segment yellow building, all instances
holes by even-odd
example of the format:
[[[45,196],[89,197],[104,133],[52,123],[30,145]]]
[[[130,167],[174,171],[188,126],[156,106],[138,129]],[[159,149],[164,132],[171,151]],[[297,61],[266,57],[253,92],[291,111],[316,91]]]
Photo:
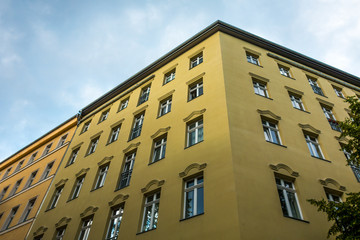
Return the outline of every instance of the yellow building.
[[[329,225],[324,214],[319,213],[306,200],[312,198],[327,198],[332,201],[341,201],[347,191],[359,191],[360,172],[345,165],[345,155],[341,151],[338,127],[335,119],[342,120],[349,115],[342,97],[360,94],[360,79],[354,76],[222,22],[217,21],[106,94],[81,110],[81,121],[37,218],[28,235],[28,239],[172,239],[273,239],[312,240],[325,239]]]
[[[33,222],[58,167],[73,135],[76,127],[76,118],[73,117],[17,152],[0,163],[0,240],[17,240],[25,238]]]

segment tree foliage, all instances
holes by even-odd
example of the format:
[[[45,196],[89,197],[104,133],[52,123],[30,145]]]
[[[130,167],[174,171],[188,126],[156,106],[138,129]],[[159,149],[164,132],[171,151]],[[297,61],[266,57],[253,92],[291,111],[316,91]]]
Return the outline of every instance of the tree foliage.
[[[316,206],[318,211],[325,212],[327,215],[328,221],[334,221],[328,232],[328,238],[335,235],[337,240],[360,240],[360,192],[358,193],[348,193],[347,196],[346,201],[342,202],[329,202],[323,199],[321,200],[317,200],[311,199],[307,201]],[[349,103],[350,117],[345,119],[345,121],[338,123],[342,131],[340,138],[347,138],[347,144],[343,146],[344,150],[348,153],[349,157],[347,160],[347,165],[352,165],[360,168],[360,103],[358,99],[354,97],[347,97],[345,101]]]

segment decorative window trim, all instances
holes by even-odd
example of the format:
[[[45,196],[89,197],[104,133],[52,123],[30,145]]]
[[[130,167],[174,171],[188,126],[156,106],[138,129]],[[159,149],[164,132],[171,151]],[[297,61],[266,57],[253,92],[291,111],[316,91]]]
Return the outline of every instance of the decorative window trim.
[[[151,139],[155,139],[157,137],[161,134],[166,133],[170,130],[171,127],[169,126],[170,127],[162,128],[161,128],[154,133],[155,134],[151,135]]]
[[[330,80],[329,81],[329,82],[332,86],[333,87],[341,89],[344,89],[344,85],[339,84],[334,82]]]
[[[285,89],[292,93],[296,95],[303,96],[304,94],[304,92],[300,91],[290,87],[286,86],[284,86]]]
[[[331,184],[336,187],[335,188],[336,190],[342,192],[346,191],[346,187],[341,185],[335,180],[331,178],[328,178],[324,179],[319,179],[319,182],[324,186],[330,189],[335,189],[332,187],[328,185]]]
[[[253,80],[261,82],[263,82],[265,85],[270,82],[270,80],[261,76],[258,75],[251,72],[249,72],[249,75],[253,78],[255,78],[251,80]]]
[[[282,174],[278,172],[282,169],[286,170],[290,176],[294,177],[298,177],[299,175],[299,173],[295,171],[291,168],[285,164],[281,163],[276,164],[278,165],[270,164],[269,165],[270,169],[271,169],[280,174]]]
[[[186,167],[184,171],[179,173],[179,177],[181,177],[182,178],[187,176],[192,169],[198,169],[196,170],[200,171],[206,168],[207,167],[207,163],[201,163],[203,164],[196,163],[194,163]]]
[[[99,132],[95,134],[90,137],[90,140],[92,140],[98,137],[100,137],[100,135],[104,132],[102,131]]]
[[[149,106],[147,105],[144,106],[136,111],[134,112],[133,113],[134,117],[135,116],[139,114],[144,111],[145,111],[145,109]]]
[[[334,104],[324,100],[317,97],[316,100],[317,100],[321,103],[320,104],[326,105],[328,107],[333,108],[334,106]]]
[[[82,218],[86,218],[91,216],[92,215],[99,209],[98,207],[91,206],[87,207],[81,214],[80,212],[80,217]]]
[[[180,64],[177,63],[173,65],[170,66],[172,67],[165,68],[167,69],[162,72],[163,75],[167,74],[167,73],[175,68]]]
[[[194,111],[188,115],[188,116],[183,119],[184,122],[188,122],[188,121],[192,120],[198,116],[203,114],[203,112],[204,114],[206,110],[205,108],[200,110]]]
[[[68,217],[64,217],[62,218],[55,224],[55,228],[58,228],[66,226],[72,219],[73,218]]]
[[[260,56],[261,54],[261,53],[254,50],[250,49],[246,47],[243,47],[243,48],[245,51],[250,53],[253,54]]]
[[[281,120],[281,117],[275,114],[269,110],[263,110],[257,109],[257,111],[261,116],[266,118],[271,119],[277,122]]]
[[[85,168],[87,169],[84,168],[82,169],[77,173],[75,174],[76,178],[78,178],[83,175],[87,173],[90,169],[91,168]]]
[[[202,78],[203,78],[203,77],[205,74],[205,72],[202,73],[197,76],[186,82],[186,85],[190,85],[194,83]]]
[[[322,133],[321,132],[321,131],[317,129],[309,124],[303,124],[299,123],[298,126],[304,131],[317,136]]]
[[[71,150],[72,151],[76,149],[81,147],[82,144],[84,144],[84,142],[80,142],[80,143],[72,147]]]
[[[190,59],[194,57],[202,52],[204,52],[202,51],[206,48],[204,47],[201,48],[194,52],[190,55],[187,57]]]
[[[121,124],[122,124],[125,119],[125,118],[122,119],[116,122],[111,125],[110,126],[111,129]]]
[[[118,205],[122,203],[129,198],[129,195],[128,194],[124,195],[123,194],[119,194],[115,196],[112,201],[108,202],[108,206],[111,207]]]
[[[139,142],[135,143],[131,143],[128,147],[123,150],[123,153],[126,153],[131,151],[137,148],[138,148],[138,147],[141,143],[142,142]]]
[[[114,156],[108,156],[110,157],[105,157],[99,162],[96,164],[99,166],[105,165],[110,163]]]
[[[34,237],[42,235],[48,230],[48,227],[44,226],[40,226],[33,234]]]
[[[68,181],[67,177],[66,179],[62,179],[55,184],[55,188],[57,188],[63,185],[66,185],[64,184]]]
[[[108,119],[109,117],[110,111],[112,104],[109,105],[111,106],[108,106],[104,109],[101,111],[99,119],[97,123],[98,124],[99,124]],[[105,120],[101,120],[103,115],[106,111],[107,112],[107,116]]]
[[[336,136],[334,137],[338,142],[339,140],[340,145],[341,144],[347,145],[349,141],[349,139],[345,137],[341,137]]]
[[[159,98],[158,97],[158,101],[160,101],[164,100],[169,97],[172,96],[172,95],[175,91],[175,89],[174,89],[169,92],[165,94]]]
[[[150,191],[155,190],[162,186],[165,182],[165,180],[159,180],[153,179],[155,180],[151,180],[148,184],[147,182],[146,186],[141,189],[141,193],[145,193]],[[153,185],[155,185],[155,189],[150,190],[150,187]]]

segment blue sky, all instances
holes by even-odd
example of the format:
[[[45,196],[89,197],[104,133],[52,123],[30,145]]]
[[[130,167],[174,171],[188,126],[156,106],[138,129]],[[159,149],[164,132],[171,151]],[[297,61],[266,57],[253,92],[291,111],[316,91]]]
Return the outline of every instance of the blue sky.
[[[22,1],[0,0],[0,92],[1,96],[0,107],[2,115],[0,119],[0,161],[6,158],[75,114],[83,107],[137,72],[204,28],[218,19],[360,77],[360,18],[358,14],[360,7],[360,0],[309,0],[287,1],[251,0],[205,1],[183,0],[123,1],[108,0],[104,1],[42,0]]]

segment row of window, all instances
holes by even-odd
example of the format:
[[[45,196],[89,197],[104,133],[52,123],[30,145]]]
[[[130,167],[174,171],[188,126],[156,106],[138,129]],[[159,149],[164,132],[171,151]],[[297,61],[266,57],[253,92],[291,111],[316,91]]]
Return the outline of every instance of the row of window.
[[[54,161],[53,161],[49,163],[48,163],[42,175],[39,180],[39,182],[47,178],[49,175],[54,164]],[[38,170],[36,170],[31,173],[26,183],[23,188],[23,190],[24,190],[30,187],[34,182],[34,180],[38,172]],[[17,180],[7,197],[7,198],[11,197],[16,194],[22,182],[23,178]],[[4,198],[7,192],[10,187],[10,185],[4,187],[1,192],[0,195],[0,200],[1,202]]]
[[[64,145],[68,134],[64,134],[60,139],[57,145],[57,149],[58,148]],[[12,174],[14,174],[20,170],[22,168],[25,161],[25,159],[21,160],[21,162],[20,160]],[[42,157],[46,155],[50,152],[52,144],[53,143],[49,143],[45,148],[41,156]],[[5,172],[0,181],[5,179],[6,178],[11,175],[10,173],[13,167],[11,165]],[[35,161],[35,157],[36,157],[38,152],[34,152],[29,159],[28,163],[27,161],[27,165],[28,165]],[[1,202],[1,198],[0,196],[0,200]]]

